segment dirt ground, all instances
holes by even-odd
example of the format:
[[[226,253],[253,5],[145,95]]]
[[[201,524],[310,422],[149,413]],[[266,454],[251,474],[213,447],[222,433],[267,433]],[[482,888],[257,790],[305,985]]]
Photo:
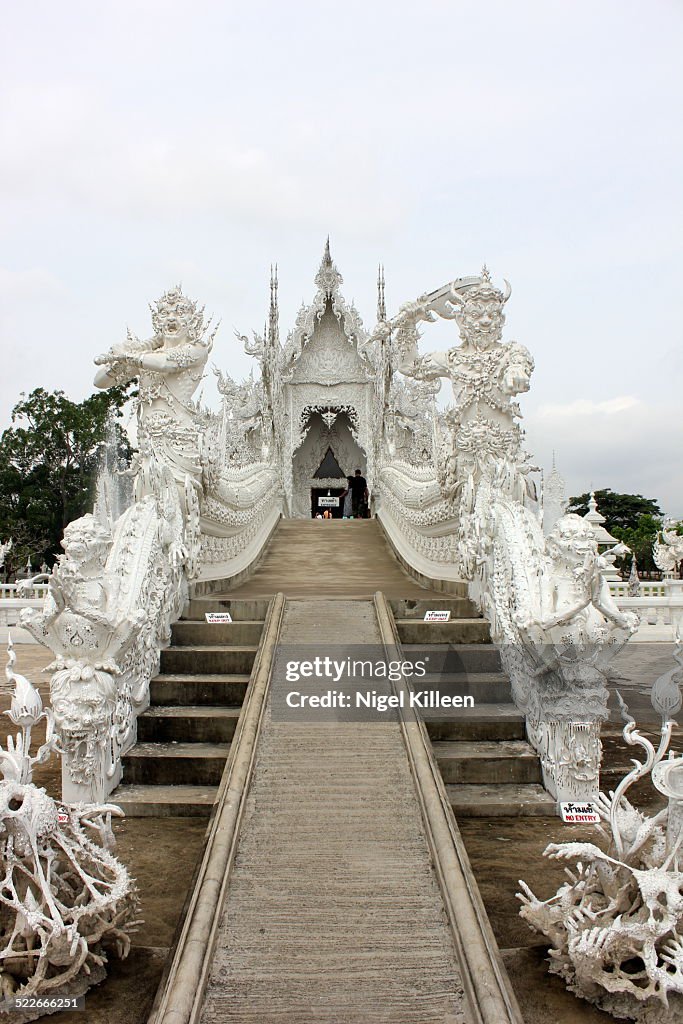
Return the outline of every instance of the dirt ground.
[[[113,958],[108,965],[108,975],[103,983],[92,988],[86,995],[86,1010],[63,1012],[51,1015],[48,1020],[57,1024],[143,1024],[147,1020],[201,850],[206,823],[192,818],[129,818],[113,822],[117,843],[115,852],[136,880],[141,896],[141,917],[143,922],[132,938],[132,946],[128,959],[121,961]],[[52,659],[51,652],[37,645],[22,644],[16,646],[17,661],[14,671],[29,678],[38,688],[45,704],[49,696],[49,675],[41,671]],[[56,799],[61,793],[59,757],[54,756],[47,765],[38,765],[34,772],[34,781]],[[4,745],[7,735],[17,731],[6,715],[0,715],[0,742]],[[44,740],[45,729],[43,723],[35,730],[33,750]],[[10,704],[6,691],[0,698],[0,709],[4,711]]]

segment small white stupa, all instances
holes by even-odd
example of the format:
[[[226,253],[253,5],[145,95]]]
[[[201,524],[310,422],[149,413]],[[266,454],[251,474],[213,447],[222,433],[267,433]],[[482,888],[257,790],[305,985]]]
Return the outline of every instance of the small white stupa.
[[[617,538],[613,537],[604,526],[606,518],[599,512],[594,492],[591,490],[588,505],[589,510],[583,518],[591,524],[595,534],[599,552],[603,554],[620,543]],[[621,581],[620,573],[614,568],[614,556],[606,558],[611,566],[603,572],[605,577],[608,581]]]

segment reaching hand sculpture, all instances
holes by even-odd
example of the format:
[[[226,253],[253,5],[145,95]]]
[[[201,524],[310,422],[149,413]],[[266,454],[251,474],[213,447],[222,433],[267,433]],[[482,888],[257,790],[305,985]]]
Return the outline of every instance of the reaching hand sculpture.
[[[521,915],[532,928],[546,935],[552,944],[549,969],[563,978],[571,991],[617,1017],[645,1024],[681,1024],[683,1014],[683,757],[667,754],[675,722],[672,717],[681,709],[680,684],[683,680],[683,650],[679,640],[674,657],[678,667],[659,678],[652,689],[652,705],[662,718],[658,748],[638,730],[621,697],[622,715],[626,723],[622,735],[629,746],[640,746],[645,754],[609,796],[600,795],[596,805],[605,826],[598,829],[602,843],[574,842],[548,845],[544,855],[554,860],[578,860],[574,871],[567,870],[568,881],[550,899],[539,900],[525,882],[520,882]],[[665,809],[650,816],[640,811],[625,797],[631,786],[649,775],[654,786],[670,801]]]
[[[9,1001],[20,997],[79,996],[105,976],[104,965],[110,950],[125,958],[130,947],[129,931],[135,926],[138,907],[137,891],[124,866],[113,855],[112,815],[123,816],[119,808],[109,805],[69,807],[58,803],[32,783],[32,765],[45,762],[56,747],[50,711],[44,711],[39,693],[25,677],[14,673],[15,656],[10,643],[6,673],[13,690],[9,717],[22,731],[0,753],[0,847],[3,877],[0,886],[0,1010],[13,1006]],[[35,756],[30,756],[31,730],[44,716],[48,720],[47,738]],[[35,1014],[22,1015],[21,1010],[12,1007],[12,1016],[19,1020],[34,1020]]]

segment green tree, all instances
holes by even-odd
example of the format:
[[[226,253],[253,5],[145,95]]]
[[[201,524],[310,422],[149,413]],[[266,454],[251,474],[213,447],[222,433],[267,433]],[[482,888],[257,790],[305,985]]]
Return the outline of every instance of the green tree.
[[[639,570],[650,574],[654,571],[658,571],[653,558],[653,545],[658,532],[661,528],[662,522],[661,518],[647,514],[640,516],[635,527],[626,527],[614,526],[612,530],[615,537],[627,544],[636,557]],[[630,567],[630,558],[628,555],[623,562]]]
[[[637,529],[639,520],[642,516],[661,517],[663,513],[656,500],[646,498],[638,494],[625,494],[613,492],[610,488],[594,491],[599,511],[606,519],[606,528],[616,536],[615,528],[628,529]],[[588,511],[588,502],[591,494],[586,493],[569,499],[567,511],[584,516]]]
[[[119,416],[130,394],[127,387],[114,387],[94,394],[79,403],[73,402],[61,391],[48,392],[42,388],[37,388],[18,402],[12,413],[12,426],[2,434],[0,453],[0,539],[14,538],[14,546],[7,556],[5,570],[9,578],[24,566],[29,555],[35,568],[45,559],[50,564],[58,550],[64,527],[92,507],[98,460],[110,411]],[[129,462],[131,450],[125,434],[117,421],[118,444],[122,458]]]

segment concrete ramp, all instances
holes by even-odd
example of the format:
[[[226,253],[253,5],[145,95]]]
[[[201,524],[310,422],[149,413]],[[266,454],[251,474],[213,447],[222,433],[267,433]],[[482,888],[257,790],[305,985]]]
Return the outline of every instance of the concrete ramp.
[[[204,1024],[432,1024],[458,1024],[467,1020],[459,968],[439,885],[432,864],[414,781],[398,722],[324,723],[275,721],[266,707],[254,771],[225,902],[221,910],[200,1021]],[[372,601],[335,601],[333,616],[328,602],[287,601],[279,642],[321,645],[321,653],[344,637],[360,644],[382,644]],[[276,687],[292,687],[282,679],[271,680],[271,697]]]

